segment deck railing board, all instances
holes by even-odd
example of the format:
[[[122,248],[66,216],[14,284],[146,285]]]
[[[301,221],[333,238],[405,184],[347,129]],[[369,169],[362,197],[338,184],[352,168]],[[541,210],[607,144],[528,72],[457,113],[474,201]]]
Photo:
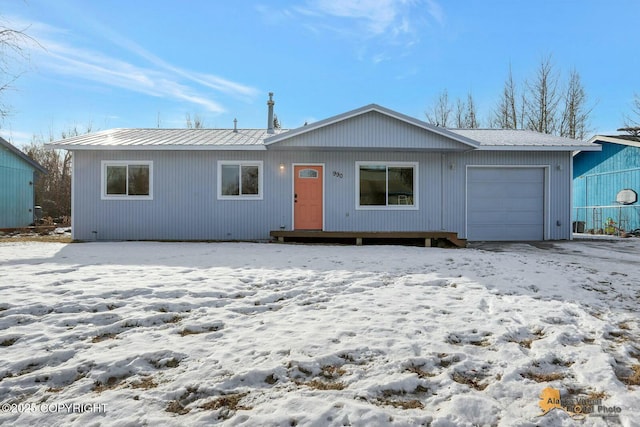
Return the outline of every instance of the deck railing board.
[[[459,239],[456,232],[438,231],[386,231],[376,232],[354,231],[326,231],[304,230],[275,230],[270,232],[270,235],[282,242],[288,239],[322,240],[339,239],[355,239],[356,245],[361,245],[365,239],[424,239],[425,246],[431,246],[434,239],[440,239],[445,240],[458,247],[466,247],[466,239]]]

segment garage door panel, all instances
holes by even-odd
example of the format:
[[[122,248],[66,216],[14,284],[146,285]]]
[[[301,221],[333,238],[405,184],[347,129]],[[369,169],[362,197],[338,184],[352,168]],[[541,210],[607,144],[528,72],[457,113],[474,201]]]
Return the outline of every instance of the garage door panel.
[[[491,198],[481,196],[476,198],[476,202],[475,207],[480,209],[481,211],[490,210],[498,210],[521,211],[532,210],[539,211],[539,198],[535,197],[523,198],[515,199],[506,197],[500,198],[493,197]]]
[[[502,183],[511,182],[536,182],[540,183],[544,182],[544,169],[541,167],[479,167],[469,166],[468,173],[469,182],[475,182],[479,183],[486,182]]]
[[[472,240],[542,240],[544,236],[544,168],[477,168],[469,167],[467,178],[467,239]]]
[[[476,230],[475,237],[471,240],[476,241],[509,241],[520,240],[522,241],[529,240],[533,241],[542,239],[536,239],[532,238],[528,239],[517,238],[517,239],[502,238],[496,239],[496,231],[502,231],[506,236],[521,235],[533,235],[538,233],[538,226],[522,225],[501,225],[498,229],[484,228]]]
[[[544,174],[540,174],[543,170],[542,168],[532,167],[533,168],[525,167],[520,168],[516,167],[470,167],[469,172],[469,177],[475,182],[505,182],[505,176],[509,181],[530,182],[535,181],[540,182],[544,182]],[[487,174],[488,171],[498,171],[498,174]]]
[[[468,216],[468,225],[478,225],[489,224],[502,225],[500,224],[508,225],[512,224],[517,225],[526,225],[526,224],[542,226],[543,222],[539,217],[539,212],[525,211],[514,212],[496,211],[488,211],[484,212],[474,212]]]
[[[522,182],[510,180],[512,181],[498,183],[493,181],[477,182],[470,183],[470,187],[475,191],[475,194],[483,198],[498,199],[510,198],[513,199],[523,199],[530,198],[533,193],[538,197],[543,184],[542,182]]]
[[[502,199],[507,198],[515,200],[527,198],[527,195],[535,192],[537,187],[542,184],[531,185],[533,184],[510,183],[501,185],[497,185],[488,183],[484,183],[485,185],[480,186],[476,185],[475,188],[476,194],[484,198],[495,199]]]

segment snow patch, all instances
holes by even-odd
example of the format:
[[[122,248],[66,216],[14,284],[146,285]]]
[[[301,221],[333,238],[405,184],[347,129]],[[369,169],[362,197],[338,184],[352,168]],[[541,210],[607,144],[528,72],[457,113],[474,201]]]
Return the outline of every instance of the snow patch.
[[[2,412],[0,423],[37,426],[52,425],[338,425],[451,426],[548,424],[573,425],[570,415],[556,409],[540,418],[539,395],[547,386],[573,397],[601,396],[606,405],[620,407],[616,422],[631,426],[640,416],[635,370],[640,371],[639,275],[635,274],[639,259],[640,239],[610,242],[596,241],[525,244],[488,244],[462,250],[385,246],[364,247],[222,243],[213,244],[136,242],[79,244],[0,242],[0,352],[0,403],[105,403],[107,412],[81,413]],[[602,418],[589,417],[582,423],[587,426],[605,425]]]

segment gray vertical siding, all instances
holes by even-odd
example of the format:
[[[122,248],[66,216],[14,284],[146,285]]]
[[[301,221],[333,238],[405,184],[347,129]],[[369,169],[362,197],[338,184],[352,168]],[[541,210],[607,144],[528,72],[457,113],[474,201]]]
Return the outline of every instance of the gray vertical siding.
[[[263,160],[265,152],[157,151],[94,151],[90,152],[76,151],[75,158],[74,237],[81,240],[110,239],[225,240],[259,239],[268,237],[269,230],[278,229],[281,223],[289,218],[278,201],[284,198],[287,185],[290,179],[279,172],[277,160],[267,159],[264,164],[264,200],[217,200],[217,160]],[[102,160],[142,160],[153,161],[153,200],[101,200],[100,194],[101,164]]]
[[[387,231],[442,230],[459,232],[460,237],[466,237],[465,216],[465,170],[467,165],[549,165],[549,239],[570,239],[570,176],[571,152],[481,152],[453,153],[358,151],[249,151],[235,152],[213,151],[75,151],[74,156],[74,238],[82,240],[248,240],[269,238],[269,230],[292,227],[292,163],[316,163],[325,165],[325,231]],[[357,161],[419,162],[418,210],[356,210],[356,165]],[[153,200],[100,200],[102,160],[153,160]],[[217,160],[264,160],[263,200],[217,200]],[[279,170],[280,164],[286,165],[284,171]]]
[[[390,144],[397,149],[422,149],[427,148],[437,150],[455,150],[459,151],[469,149],[469,146],[416,126],[409,125],[399,120],[377,112],[369,112],[329,126],[323,127],[298,135],[293,138],[274,144],[273,149],[293,147],[330,147],[338,149],[355,148],[374,150],[382,149],[387,151]]]

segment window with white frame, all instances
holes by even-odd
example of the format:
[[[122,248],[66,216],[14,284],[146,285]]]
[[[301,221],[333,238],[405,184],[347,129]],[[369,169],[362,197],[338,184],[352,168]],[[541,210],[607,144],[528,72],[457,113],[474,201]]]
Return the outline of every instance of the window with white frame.
[[[245,200],[262,199],[263,163],[260,161],[218,161],[218,199]]]
[[[417,196],[418,168],[417,163],[396,163],[356,162],[357,209],[417,209]]]
[[[153,196],[153,162],[149,161],[102,161],[102,167],[101,192],[102,199],[152,200]]]

